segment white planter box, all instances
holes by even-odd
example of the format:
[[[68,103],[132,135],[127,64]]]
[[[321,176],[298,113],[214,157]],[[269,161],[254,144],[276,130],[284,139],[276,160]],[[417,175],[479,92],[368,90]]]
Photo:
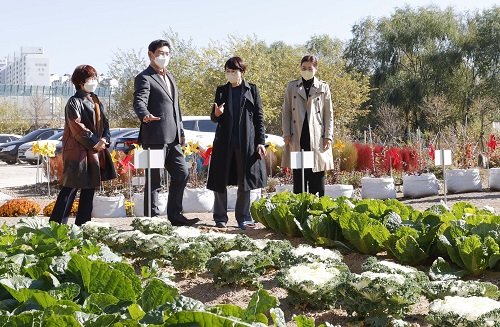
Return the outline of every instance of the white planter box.
[[[95,195],[93,200],[93,204],[92,217],[99,218],[114,218],[127,217],[126,213],[125,204],[125,199],[124,195],[120,195],[111,197]]]
[[[188,213],[193,213],[212,212],[214,204],[214,196],[213,191],[206,189],[190,189],[186,188],[184,192],[183,203],[183,212]]]
[[[361,197],[364,198],[377,199],[381,199],[396,198],[396,193],[394,181],[393,177],[378,177],[380,178],[372,177],[363,177],[361,180]]]
[[[500,190],[500,168],[493,168],[489,169],[489,186],[490,190]]]
[[[237,188],[233,187],[229,187],[228,189],[227,187],[227,210],[230,211],[234,211],[235,209],[236,202],[237,198]],[[250,204],[257,200],[258,200],[262,197],[262,193],[261,189],[255,189],[250,191]]]
[[[144,193],[135,193],[132,197],[132,201],[134,204],[134,215],[137,217],[142,217],[146,216],[144,212]],[[167,214],[166,210],[167,206],[168,198],[168,193],[159,193],[158,201],[160,202],[158,204],[160,212],[160,216],[166,216]]]
[[[446,171],[446,176],[447,192],[451,193],[474,192],[478,192],[482,191],[482,186],[479,171],[479,169],[455,169]]]
[[[439,191],[439,184],[437,179],[434,174],[430,173],[431,174],[411,175],[407,175],[403,176],[403,196],[410,198],[417,198],[429,196],[438,195]]]
[[[332,185],[325,185],[325,195],[327,195],[333,198],[336,198],[341,196],[345,196],[349,198],[351,198],[353,194],[354,190],[353,186],[352,185],[344,184],[334,184]]]

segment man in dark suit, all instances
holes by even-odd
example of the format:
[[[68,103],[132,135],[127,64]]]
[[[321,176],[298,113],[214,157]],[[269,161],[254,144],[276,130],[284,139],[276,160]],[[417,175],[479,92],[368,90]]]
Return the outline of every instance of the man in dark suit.
[[[198,222],[198,218],[188,219],[182,215],[182,202],[184,190],[188,179],[188,167],[183,155],[181,145],[183,141],[182,116],[179,104],[178,90],[174,79],[171,73],[166,70],[170,57],[170,43],[165,40],[154,40],[148,47],[149,67],[136,76],[134,83],[134,110],[141,122],[138,142],[146,149],[165,149],[165,168],[171,176],[168,198],[167,211],[168,219],[176,226],[190,226]],[[144,204],[144,213],[146,217],[149,211],[148,200],[151,196],[151,216],[160,216],[158,205],[158,194],[161,188],[160,169],[151,169],[151,194],[147,194],[149,181],[146,176]]]

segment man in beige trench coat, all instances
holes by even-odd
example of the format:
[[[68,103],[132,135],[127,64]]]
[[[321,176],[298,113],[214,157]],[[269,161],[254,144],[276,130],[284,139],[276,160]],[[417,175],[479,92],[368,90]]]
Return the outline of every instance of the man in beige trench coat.
[[[331,146],[333,138],[333,112],[330,89],[328,84],[318,79],[314,76],[317,71],[317,59],[313,56],[304,56],[301,61],[301,78],[288,83],[286,90],[282,111],[282,126],[285,145],[282,161],[282,167],[290,167],[290,153],[297,151],[312,151],[314,155],[314,168],[305,170],[305,188],[311,193],[323,196],[325,188],[325,171],[333,169],[333,155]],[[293,169],[294,193],[302,193],[302,176],[301,169]]]

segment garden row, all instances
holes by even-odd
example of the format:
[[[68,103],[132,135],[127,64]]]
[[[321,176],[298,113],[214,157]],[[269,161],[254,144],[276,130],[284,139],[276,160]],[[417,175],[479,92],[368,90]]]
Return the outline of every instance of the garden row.
[[[402,264],[419,265],[441,256],[457,266],[461,274],[479,275],[487,269],[500,269],[500,217],[487,208],[479,209],[471,204],[463,202],[455,203],[451,209],[443,205],[435,205],[422,212],[393,199],[382,200],[366,199],[362,200],[348,199],[344,197],[333,199],[327,196],[319,197],[306,193],[297,195],[286,192],[263,198],[253,203],[251,207],[252,218],[278,233],[290,236],[302,236],[312,243],[323,246],[348,248],[366,254],[374,255],[382,251],[386,251]]]
[[[462,281],[446,272],[446,264],[441,261],[435,263],[427,275],[413,268],[371,258],[366,261],[360,274],[350,273],[338,251],[302,245],[295,248],[286,240],[253,240],[244,235],[232,235],[221,233],[204,233],[192,228],[173,228],[167,220],[138,218],[133,221],[134,231],[117,233],[112,227],[90,223],[81,228],[47,223],[39,219],[26,220],[13,227],[3,227],[0,236],[0,252],[4,259],[1,263],[0,293],[1,297],[0,325],[9,326],[104,326],[145,326],[185,324],[195,324],[199,326],[264,326],[272,322],[276,326],[284,326],[286,322],[278,300],[260,287],[255,293],[246,309],[230,304],[209,306],[180,294],[171,277],[158,268],[156,262],[174,266],[177,271],[187,275],[208,270],[215,283],[259,284],[259,277],[271,270],[277,270],[278,283],[289,292],[287,300],[322,308],[342,307],[353,320],[363,320],[369,326],[407,326],[403,320],[411,305],[418,302],[422,294],[430,300],[428,321],[439,326],[471,326],[498,325],[500,321],[499,289],[491,283]],[[152,259],[147,266],[142,266],[140,275],[135,274],[134,267],[127,263],[122,256],[137,260]],[[297,326],[314,326],[314,319],[295,315],[294,320]]]

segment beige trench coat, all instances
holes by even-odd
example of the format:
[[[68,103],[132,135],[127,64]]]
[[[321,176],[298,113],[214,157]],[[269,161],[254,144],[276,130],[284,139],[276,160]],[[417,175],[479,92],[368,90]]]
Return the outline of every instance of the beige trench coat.
[[[314,81],[309,93],[309,98],[306,97],[306,93],[302,83],[302,79],[295,80],[288,83],[286,90],[282,111],[282,121],[283,137],[291,136],[291,141],[289,145],[285,145],[282,160],[282,167],[290,167],[290,152],[300,151],[300,141],[303,123],[307,112],[311,144],[311,149],[314,153],[314,165],[313,172],[325,171],[333,169],[333,155],[331,146],[328,150],[324,149],[323,142],[325,138],[333,141],[333,109],[331,99],[331,93],[328,84],[314,77]]]

